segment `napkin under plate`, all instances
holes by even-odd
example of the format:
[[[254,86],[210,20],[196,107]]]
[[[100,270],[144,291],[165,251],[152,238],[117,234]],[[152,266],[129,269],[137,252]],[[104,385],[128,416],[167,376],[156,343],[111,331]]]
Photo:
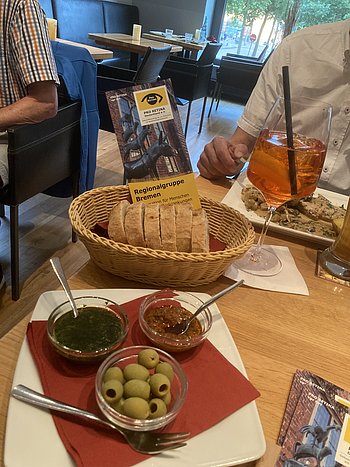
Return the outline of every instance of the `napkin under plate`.
[[[188,394],[184,405],[176,420],[166,427],[166,431],[190,431],[192,437],[213,426],[248,403],[256,399],[260,394],[254,387],[207,339],[203,344],[195,349],[175,355],[187,375],[189,386]],[[39,373],[44,393],[49,396],[98,414],[99,410],[95,399],[94,386],[97,365],[83,365],[69,362],[54,352],[46,336],[46,321],[32,321],[28,326],[27,337],[31,352]],[[111,467],[117,465],[123,467],[134,465],[150,457],[133,451],[118,433],[83,423],[64,415],[54,415],[54,421],[62,441],[78,467]],[[139,306],[144,297],[142,297],[122,305],[129,316],[130,330],[124,346],[135,345],[150,345],[149,341],[143,334],[138,324],[138,314]]]

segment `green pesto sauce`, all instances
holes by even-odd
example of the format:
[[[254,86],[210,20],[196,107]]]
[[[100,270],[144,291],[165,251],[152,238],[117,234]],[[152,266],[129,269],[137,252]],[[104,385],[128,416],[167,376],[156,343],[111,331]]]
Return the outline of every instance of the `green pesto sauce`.
[[[97,307],[84,307],[78,309],[79,313],[76,319],[71,311],[60,317],[55,324],[54,335],[57,341],[65,346],[75,350],[79,350],[83,352],[93,352],[109,347],[118,341],[121,335],[121,322],[118,316],[112,311]]]

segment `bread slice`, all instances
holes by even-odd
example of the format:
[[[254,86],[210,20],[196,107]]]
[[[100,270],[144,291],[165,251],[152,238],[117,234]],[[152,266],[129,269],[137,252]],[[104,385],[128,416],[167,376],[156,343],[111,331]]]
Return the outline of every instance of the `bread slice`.
[[[124,225],[125,216],[127,209],[130,204],[128,200],[122,200],[113,207],[109,215],[108,230],[108,234],[109,238],[117,242],[127,243],[127,240],[125,232]]]
[[[207,216],[205,211],[205,209],[197,210],[192,212],[192,221],[191,244],[191,249],[192,253],[205,253],[209,252],[209,228]]]
[[[159,210],[161,238],[162,246],[162,250],[169,251],[176,251],[176,236],[175,213],[175,209],[174,205],[160,204]]]
[[[145,203],[141,202],[131,204],[127,209],[125,216],[125,221],[124,225],[127,241],[131,245],[135,246],[146,247],[146,244],[144,236],[144,213]]]
[[[192,205],[189,203],[180,203],[175,205],[176,217],[176,251],[183,252],[191,252],[191,243],[192,221]]]
[[[149,248],[157,250],[161,250],[162,246],[160,234],[159,204],[146,204],[144,212],[144,231],[146,246]]]

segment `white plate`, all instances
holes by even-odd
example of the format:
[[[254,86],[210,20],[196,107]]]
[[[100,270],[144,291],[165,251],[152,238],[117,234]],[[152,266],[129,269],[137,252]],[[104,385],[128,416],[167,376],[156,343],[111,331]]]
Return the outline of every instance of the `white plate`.
[[[164,37],[165,35],[165,33],[161,31],[150,31],[151,34],[162,36]]]
[[[151,34],[160,36],[165,37],[165,32],[159,31],[150,31]],[[180,35],[174,34],[170,37],[176,39],[184,39],[185,36],[184,35]]]
[[[169,454],[158,455],[140,463],[145,467],[164,467],[165,463],[170,467],[183,467],[184,465],[217,467],[232,466],[258,459],[264,454],[266,447],[263,431],[255,402],[251,402],[215,426],[191,439],[186,446]],[[74,464],[64,447],[56,430],[52,417],[48,411],[36,408],[10,397],[7,419],[4,460],[6,467],[73,467]],[[245,370],[238,351],[229,331],[216,305],[210,306],[213,316],[213,324],[209,339],[222,354],[246,376]],[[42,386],[26,340],[25,338],[20,353],[12,385],[23,384],[42,393]],[[116,289],[100,290],[74,291],[74,296],[90,295],[95,294],[122,303],[153,291],[150,290]],[[50,310],[66,299],[63,292],[47,292],[41,295],[35,307],[32,319],[37,320],[47,319]],[[197,293],[205,300],[209,295]]]
[[[262,227],[264,223],[264,219],[256,214],[254,211],[248,211],[245,206],[241,198],[241,194],[242,188],[248,185],[251,185],[245,173],[239,176],[221,202],[237,210],[250,220],[253,225]],[[304,239],[308,239],[311,241],[327,245],[331,244],[334,240],[305,232],[300,231],[279,225],[275,223],[271,222],[269,228],[270,231],[274,231],[285,235]],[[331,201],[334,205],[347,207],[348,197],[345,195],[329,191],[319,188],[315,190],[315,194],[321,194]]]

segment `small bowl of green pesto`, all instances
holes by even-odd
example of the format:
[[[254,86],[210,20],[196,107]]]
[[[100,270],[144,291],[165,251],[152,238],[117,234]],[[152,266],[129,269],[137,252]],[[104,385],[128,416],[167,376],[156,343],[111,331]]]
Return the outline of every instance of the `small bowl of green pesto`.
[[[68,359],[73,361],[91,363],[103,360],[107,356],[119,348],[127,335],[129,327],[128,316],[121,306],[109,299],[91,296],[82,296],[74,299],[78,310],[78,316],[75,318],[69,301],[62,303],[53,310],[48,319],[47,326],[47,332],[49,340],[53,347],[59,354]]]

